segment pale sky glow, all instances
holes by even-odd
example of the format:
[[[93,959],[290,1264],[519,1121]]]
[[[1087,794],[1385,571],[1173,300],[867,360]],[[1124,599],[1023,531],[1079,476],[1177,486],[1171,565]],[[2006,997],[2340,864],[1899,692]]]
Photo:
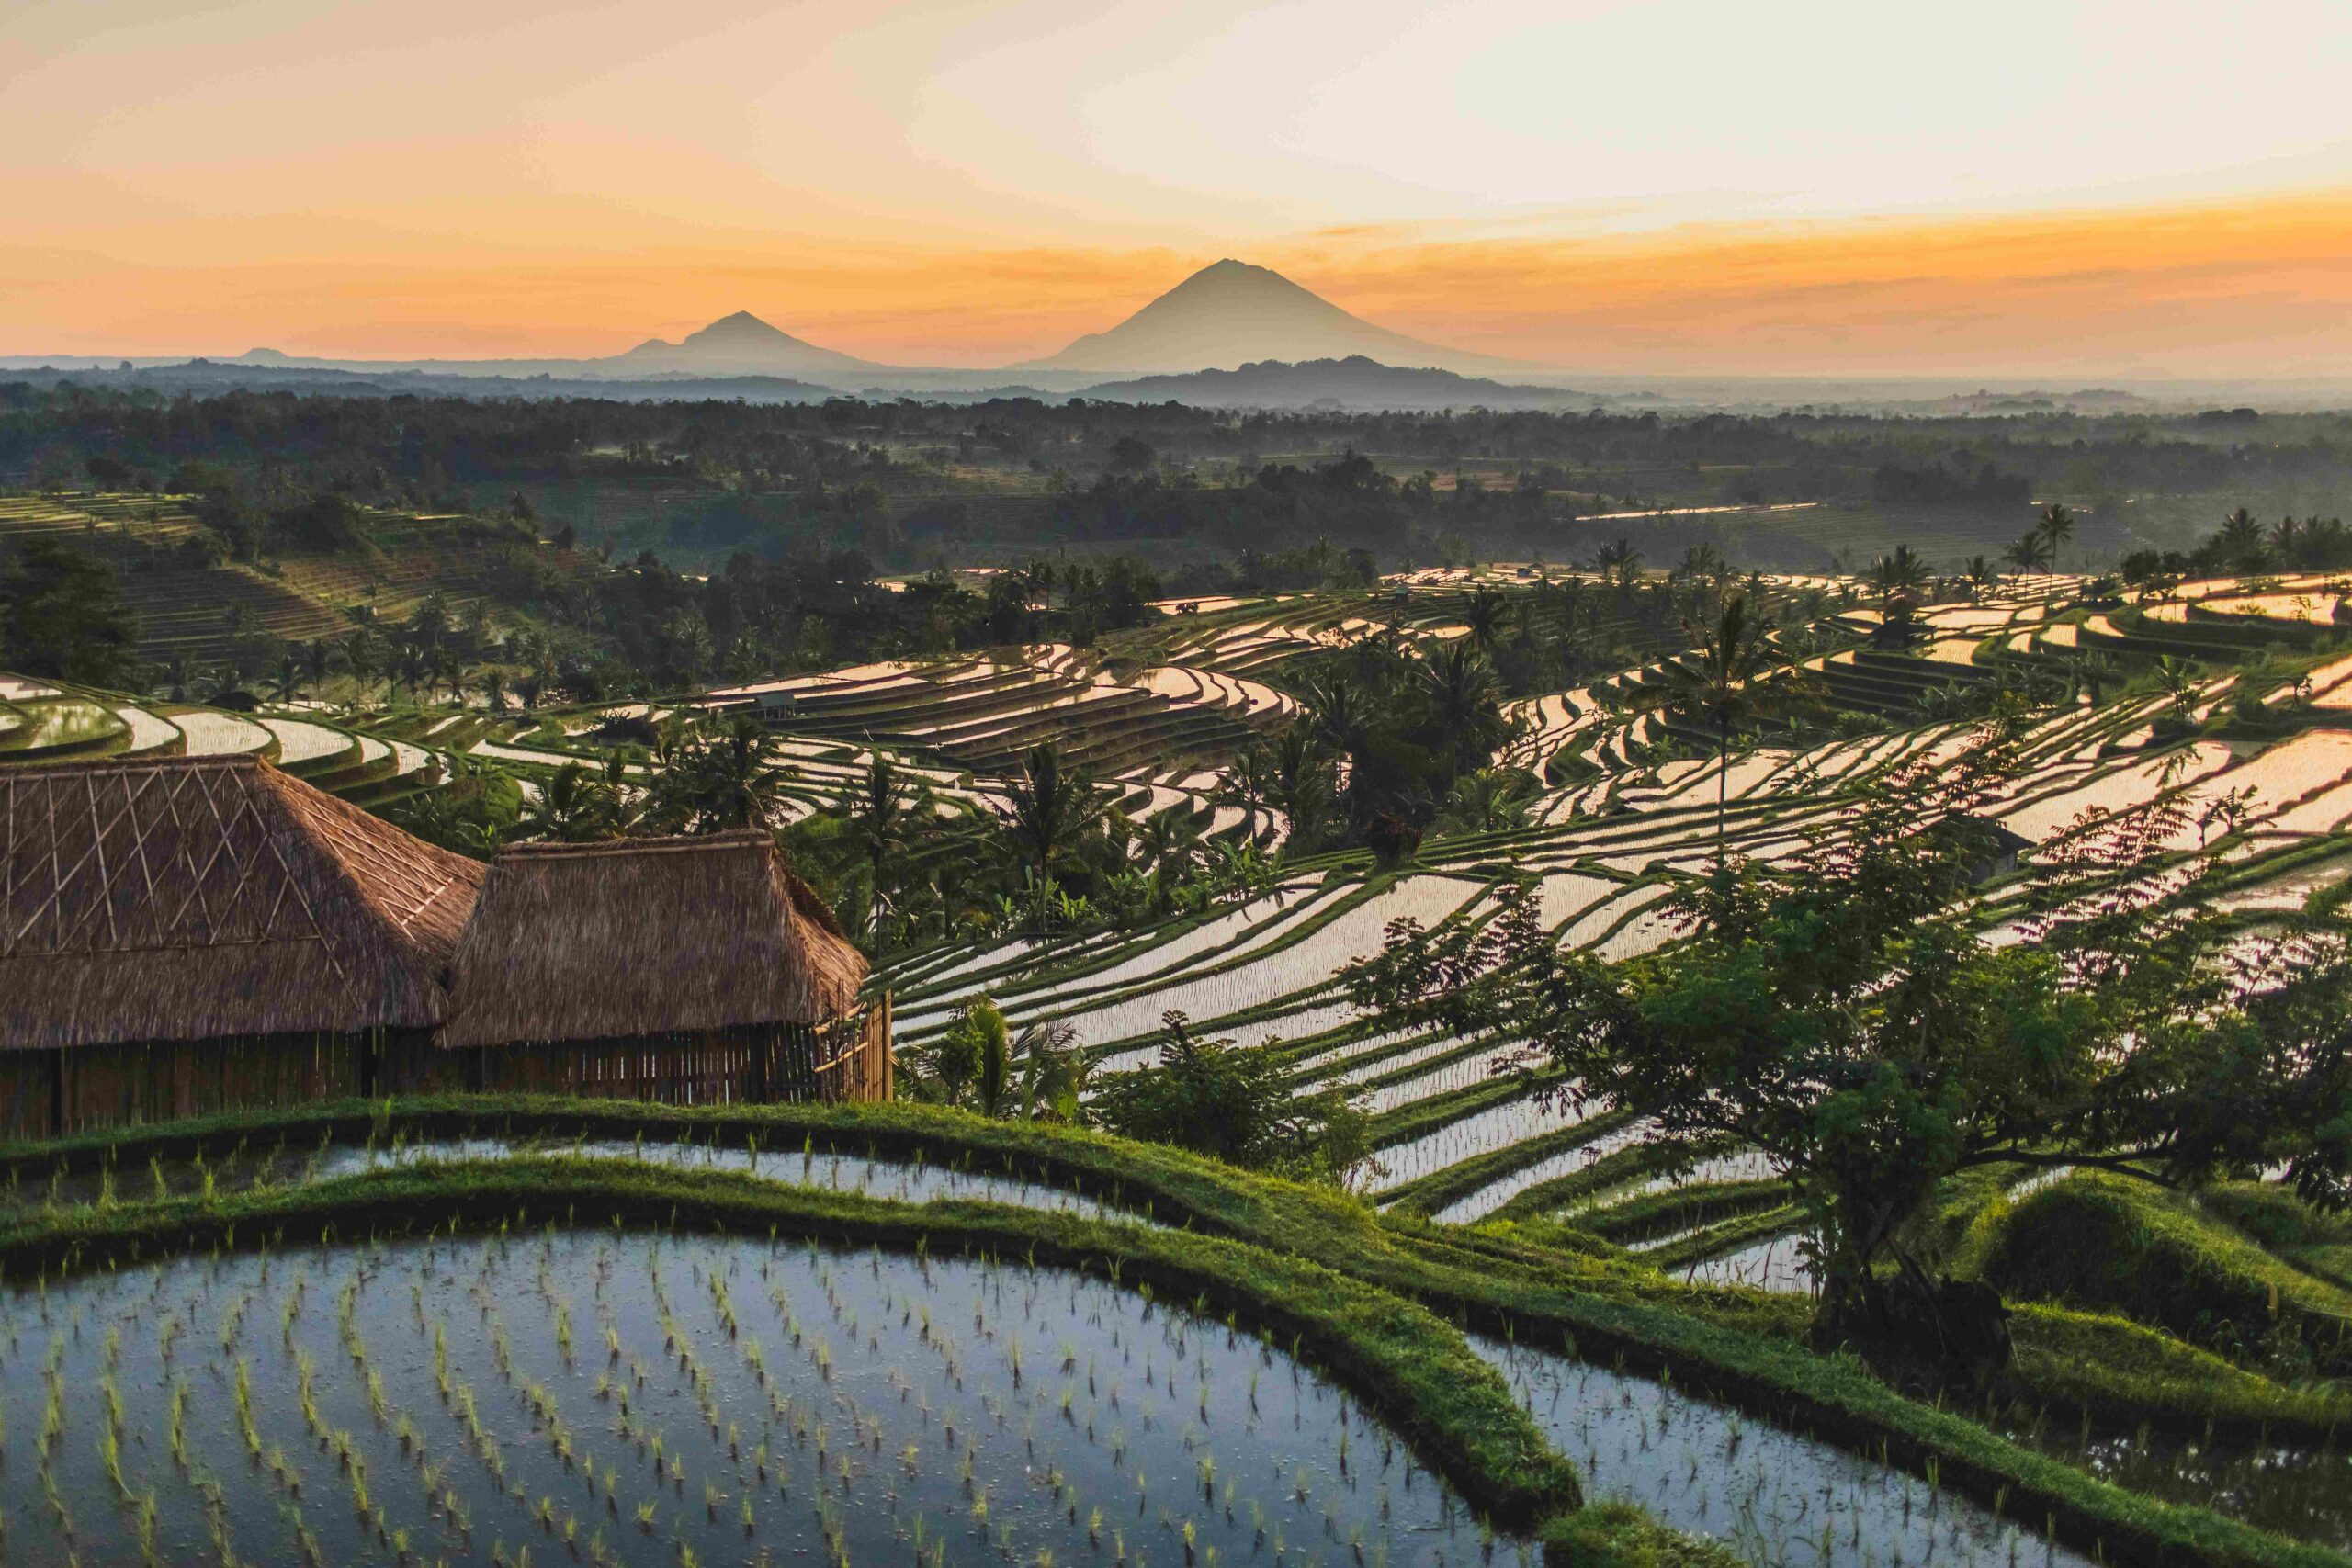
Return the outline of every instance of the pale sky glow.
[[[1826,0],[1774,7],[1721,0],[1472,0],[1439,6],[1363,0],[907,5],[257,0],[205,6],[136,0],[21,1],[0,11],[0,352],[231,352],[261,341],[296,352],[456,355],[605,353],[744,307],[826,344],[878,358],[983,365],[1053,350],[1225,254],[1264,262],[1397,330],[1576,367],[1929,369],[1956,361],[1919,320],[1834,321],[1785,289],[1795,277],[1850,287],[1849,252],[1884,224],[1931,224],[1997,319],[2005,289],[2060,270],[2064,256],[1989,258],[1966,234],[2047,220],[2062,251],[2092,231],[2115,303],[2072,345],[2022,317],[2007,359],[2245,374],[2342,355],[2352,209],[2352,6],[2338,0],[2259,0],[2226,9],[2178,0],[1987,0],[1958,8]],[[1776,260],[1775,296],[1700,311],[1706,263],[1763,240],[1805,251]],[[1529,282],[1514,299],[1464,292],[1500,246]],[[2177,320],[2188,272],[2232,277],[2201,323]],[[1692,280],[1674,299],[1643,299],[1642,274]],[[2231,242],[2254,214],[2296,236]],[[1615,293],[1563,299],[1565,277]],[[2051,308],[2037,284],[2019,310]]]

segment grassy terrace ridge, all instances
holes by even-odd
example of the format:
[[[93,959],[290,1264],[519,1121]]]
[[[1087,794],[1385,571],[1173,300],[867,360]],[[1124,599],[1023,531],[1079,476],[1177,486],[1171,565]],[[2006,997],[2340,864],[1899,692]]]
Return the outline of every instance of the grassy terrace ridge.
[[[1053,989],[1078,982],[1074,988],[1059,991],[1048,1004],[1023,1017],[1028,1021],[1047,1021],[1083,1015],[1091,1010],[1151,994],[1175,977],[1186,984],[1243,971],[1308,942],[1333,923],[1379,897],[1417,873],[1463,882],[1464,891],[1453,914],[1474,908],[1492,892],[1494,884],[1445,868],[1408,868],[1374,874],[1348,891],[1310,908],[1272,911],[1270,923],[1279,927],[1277,934],[1238,956],[1216,956],[1210,963],[1182,967],[1179,977],[1159,971],[1093,987],[1082,985],[1090,973],[1102,973],[1148,949],[1158,941],[1180,936],[1247,906],[1247,900],[1237,900],[1199,916],[1158,926],[1088,957],[1083,964],[1058,968],[1034,990]],[[1295,992],[1218,1015],[1217,1029],[1254,1021],[1294,1010],[1299,998]],[[1091,1055],[1111,1055],[1153,1043],[1161,1032],[1156,1028],[1087,1046]],[[915,1026],[910,1034],[918,1039],[947,1026],[953,1014]],[[1329,877],[1298,901],[1301,908],[1330,887]],[[933,997],[915,1005],[936,1008],[941,998]],[[1021,1001],[1021,993],[1007,992],[1007,1000]]]
[[[2007,1292],[2052,1296],[2096,1307],[2114,1307],[2179,1334],[2250,1344],[2272,1335],[2299,1340],[2323,1375],[2342,1376],[2352,1361],[2352,1292],[2272,1256],[2230,1224],[2205,1213],[2192,1201],[2105,1172],[2082,1172],[2009,1203],[1997,1200],[1977,1235],[1983,1277]]]
[[[1213,1303],[1330,1371],[1400,1431],[1423,1460],[1482,1511],[1514,1528],[1530,1528],[1581,1502],[1574,1464],[1553,1452],[1495,1371],[1476,1358],[1456,1331],[1421,1307],[1318,1265],[1230,1240],[978,1202],[903,1203],[797,1187],[730,1172],[684,1171],[557,1156],[432,1163],[207,1201],[187,1197],[47,1216],[0,1228],[0,1265],[20,1279],[29,1271],[134,1263],[144,1257],[238,1244],[347,1240],[544,1224],[684,1226],[929,1253],[949,1247],[1091,1272],[1204,1307]]]
[[[1058,965],[1028,991],[1056,990],[1055,1008],[1065,1011],[1070,1003],[1090,1007],[1150,990],[1177,968],[1188,978],[1240,966],[1284,948],[1385,890],[1397,879],[1394,874],[1373,878],[1311,911],[1308,919],[1299,920],[1300,913],[1330,889],[1329,875],[1298,887],[1287,907],[1272,910],[1239,941],[1276,926],[1286,928],[1279,938],[1255,949],[1237,963],[1227,961],[1194,969],[1189,958],[1171,959],[1164,966],[1114,982],[1091,984],[1096,977],[1162,945],[1244,909],[1277,890],[1271,887],[1132,932],[1076,961]],[[940,1000],[927,981],[910,980],[902,994],[910,1010],[936,1006]],[[956,976],[958,987],[971,976]],[[1284,882],[1304,882],[1306,878],[1285,877]],[[1008,998],[1025,994],[1008,990]]]
[[[2286,1540],[2203,1508],[2155,1502],[2006,1439],[1969,1418],[1896,1393],[1849,1357],[1816,1355],[1801,1343],[1803,1303],[1741,1290],[1680,1288],[1635,1262],[1533,1247],[1497,1235],[1408,1219],[1385,1220],[1348,1195],[1250,1174],[1195,1156],[1086,1132],[1000,1122],[908,1104],[703,1109],[519,1097],[450,1097],[329,1105],[299,1111],[252,1113],[0,1150],[0,1171],[26,1179],[258,1144],[499,1133],[514,1136],[655,1136],[785,1147],[794,1141],[842,1153],[968,1161],[1048,1183],[1123,1193],[1197,1238],[1236,1241],[1401,1297],[1460,1325],[1532,1344],[1552,1343],[1682,1387],[1953,1486],[2022,1520],[2046,1521],[2062,1541],[2117,1562],[2342,1565],[2350,1559],[2320,1547]],[[2180,1425],[2326,1435],[2352,1414],[2342,1397],[2286,1389],[2122,1320],[2029,1308],[2019,1313],[2020,1369],[2059,1371],[2052,1384],[2018,1392],[2068,1407]],[[110,1238],[152,1239],[265,1199],[299,1214],[316,1188],[220,1199],[209,1213],[194,1200],[26,1216],[0,1234],[0,1256],[17,1275]],[[942,1236],[951,1215],[1000,1226],[987,1235],[1038,1236],[1133,1229],[975,1205],[888,1205],[860,1200],[871,1223]],[[752,1179],[701,1177],[703,1190],[751,1209],[787,1201],[790,1188]],[[556,1161],[585,1194],[615,1164]],[[635,1190],[687,1191],[693,1180],[666,1172]],[[334,1189],[356,1194],[419,1190],[381,1184]]]
[[[1556,1070],[1515,1070],[1458,1089],[1428,1096],[1370,1120],[1371,1141],[1375,1150],[1388,1148],[1425,1136],[1482,1111],[1559,1085],[1565,1080]]]
[[[1399,1214],[1432,1215],[1450,1204],[1558,1153],[1576,1148],[1636,1119],[1631,1111],[1601,1112],[1471,1157],[1382,1191],[1381,1200]]]

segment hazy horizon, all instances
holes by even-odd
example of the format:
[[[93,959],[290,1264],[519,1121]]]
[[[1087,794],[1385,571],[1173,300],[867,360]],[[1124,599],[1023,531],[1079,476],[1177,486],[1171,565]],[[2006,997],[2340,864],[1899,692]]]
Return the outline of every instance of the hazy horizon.
[[[1713,0],[1652,5],[1467,0],[1437,17],[1408,5],[1136,5],[1104,15],[1066,1],[774,12],[728,0],[684,0],[653,36],[627,10],[359,4],[322,12],[284,0],[198,13],[156,0],[89,7],[48,0],[0,18],[0,183],[16,218],[0,268],[0,355],[227,356],[257,345],[328,359],[573,359],[612,355],[746,310],[814,345],[892,367],[991,369],[1058,355],[1223,255],[1265,265],[1375,326],[1457,352],[1594,375],[2263,379],[2335,375],[2352,349],[2352,146],[2331,106],[2352,53],[2352,9],[2281,0],[2256,26],[2212,28],[2184,5],[1987,6],[1966,27],[1840,2],[1785,18]]]

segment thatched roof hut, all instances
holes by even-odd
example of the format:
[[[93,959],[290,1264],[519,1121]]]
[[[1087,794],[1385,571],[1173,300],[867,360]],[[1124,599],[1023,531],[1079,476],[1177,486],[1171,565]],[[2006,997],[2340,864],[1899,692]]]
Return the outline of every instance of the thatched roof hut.
[[[485,874],[481,865],[431,846],[248,755],[0,769],[0,1051],[430,1029],[447,1016],[442,978]]]
[[[747,830],[702,837],[518,847],[503,852],[492,864],[453,960],[451,1016],[436,1042],[448,1048],[645,1039],[782,1025],[821,1026],[855,1012],[867,965],[815,893],[790,873],[767,833]]]

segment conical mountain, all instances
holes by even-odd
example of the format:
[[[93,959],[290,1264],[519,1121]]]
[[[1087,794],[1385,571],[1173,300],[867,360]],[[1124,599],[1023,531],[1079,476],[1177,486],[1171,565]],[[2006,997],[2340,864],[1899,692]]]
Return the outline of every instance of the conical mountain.
[[[1170,373],[1237,368],[1246,363],[1272,360],[1297,362],[1364,356],[1387,366],[1474,371],[1530,367],[1523,363],[1456,351],[1389,331],[1351,314],[1272,270],[1227,258],[1196,272],[1109,331],[1080,337],[1057,355],[1012,368]]]
[[[873,363],[808,343],[785,333],[748,311],[738,311],[715,321],[674,344],[655,338],[601,364],[611,367],[699,375],[757,375],[793,376],[815,372],[876,368]]]

